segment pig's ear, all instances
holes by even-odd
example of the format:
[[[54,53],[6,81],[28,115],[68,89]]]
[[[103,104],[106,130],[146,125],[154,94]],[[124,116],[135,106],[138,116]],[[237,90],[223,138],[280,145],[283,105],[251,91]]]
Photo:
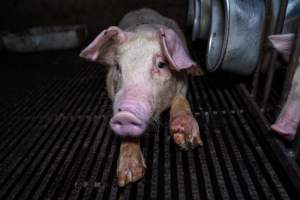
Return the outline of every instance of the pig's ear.
[[[165,28],[161,28],[160,31],[160,38],[163,51],[164,54],[168,60],[172,68],[173,68],[177,71],[179,71],[183,69],[187,69],[187,71],[190,71],[190,74],[195,75],[202,75],[203,73],[202,69],[191,59],[189,54],[182,41],[176,33],[171,29]]]
[[[284,59],[285,59],[287,62],[289,58],[293,47],[294,41],[294,34],[280,34],[278,35],[272,35],[268,36],[269,40],[271,41],[272,45],[278,52],[282,54]]]
[[[87,60],[101,63],[106,64],[114,64],[114,58],[115,54],[114,49],[115,45],[119,44],[125,41],[126,39],[126,33],[119,28],[114,26],[112,26],[107,29],[103,31],[80,53],[80,57],[87,59]]]

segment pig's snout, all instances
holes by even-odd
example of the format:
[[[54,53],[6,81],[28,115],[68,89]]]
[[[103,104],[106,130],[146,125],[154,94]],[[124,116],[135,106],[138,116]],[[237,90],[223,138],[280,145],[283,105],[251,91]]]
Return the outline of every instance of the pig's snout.
[[[119,135],[124,136],[128,136],[126,135],[133,136],[138,136],[142,134],[146,127],[146,123],[139,119],[133,114],[129,112],[125,111],[120,111],[122,112],[117,113],[111,120],[110,124],[113,131]]]
[[[148,121],[151,116],[151,107],[144,101],[136,101],[128,100],[129,99],[119,102],[115,102],[114,109],[114,115],[111,120],[110,123],[111,127],[116,134],[123,136],[131,136],[136,137],[141,135],[145,130],[148,123]]]

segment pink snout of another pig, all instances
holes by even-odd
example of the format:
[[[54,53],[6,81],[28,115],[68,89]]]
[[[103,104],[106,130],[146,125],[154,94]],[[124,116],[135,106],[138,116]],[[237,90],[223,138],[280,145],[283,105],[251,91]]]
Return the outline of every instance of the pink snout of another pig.
[[[117,134],[121,136],[129,136],[136,137],[141,135],[145,130],[147,126],[149,120],[151,116],[152,110],[148,95],[132,90],[124,90],[124,92],[121,91],[119,96],[118,94],[114,102],[114,115],[110,121],[110,125],[113,131]]]

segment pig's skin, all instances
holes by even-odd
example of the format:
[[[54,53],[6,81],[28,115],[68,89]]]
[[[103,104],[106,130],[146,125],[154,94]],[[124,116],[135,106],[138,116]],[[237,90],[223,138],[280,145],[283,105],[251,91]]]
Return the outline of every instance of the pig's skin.
[[[295,137],[300,120],[300,66],[299,64],[294,75],[291,89],[288,96],[287,100],[285,104],[276,121],[271,127],[274,131],[278,132],[281,136],[288,140],[293,140]]]
[[[186,71],[179,71],[185,69],[195,71],[195,64],[190,58],[184,37],[177,24],[173,21],[162,16],[153,10],[147,9],[142,9],[127,14],[121,21],[118,27],[111,27],[100,34],[86,49],[82,51],[81,56],[90,60],[110,65],[106,81],[109,96],[113,101],[113,107],[114,115],[110,122],[113,130],[118,134],[124,136],[121,146],[117,170],[118,182],[119,186],[123,186],[127,184],[138,180],[143,177],[146,167],[139,143],[139,138],[134,137],[140,135],[145,129],[147,125],[153,118],[157,118],[161,112],[171,107],[170,120],[170,133],[175,143],[185,150],[202,144],[197,121],[193,117],[189,104],[185,97],[187,88],[186,83],[187,76]],[[164,63],[169,67],[157,67],[160,62]],[[100,54],[104,56],[99,57]],[[106,47],[106,49],[100,49]]]
[[[300,121],[300,57],[298,60],[298,65],[295,72],[293,79],[292,84],[287,100],[284,105],[275,123],[271,125],[271,129],[278,133],[282,137],[287,140],[291,141],[295,138]],[[294,34],[283,34],[281,35],[275,35],[269,36],[270,41],[271,41],[273,46],[282,54],[284,58],[287,62],[290,56],[294,41]]]

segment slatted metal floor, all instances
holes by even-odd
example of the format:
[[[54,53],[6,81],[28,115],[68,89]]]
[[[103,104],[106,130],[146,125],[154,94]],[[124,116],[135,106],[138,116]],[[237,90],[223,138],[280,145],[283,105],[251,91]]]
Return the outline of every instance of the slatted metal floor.
[[[150,127],[142,138],[142,148],[146,161],[147,167],[145,178],[124,188],[118,188],[116,184],[116,168],[120,139],[112,133],[108,125],[111,114],[111,102],[108,98],[105,89],[105,69],[83,61],[77,57],[77,52],[61,52],[49,54],[28,55],[24,65],[16,67],[16,63],[20,63],[20,57],[13,55],[16,59],[3,64],[1,85],[0,112],[0,200],[71,199],[105,200],[110,199],[170,199],[174,200],[193,199],[253,199],[299,199],[294,188],[273,159],[267,144],[261,137],[261,131],[249,111],[233,83],[212,76],[190,79],[188,97],[191,102],[193,111],[200,125],[204,146],[188,152],[183,152],[178,149],[168,135],[168,112],[163,114],[158,129]]]

